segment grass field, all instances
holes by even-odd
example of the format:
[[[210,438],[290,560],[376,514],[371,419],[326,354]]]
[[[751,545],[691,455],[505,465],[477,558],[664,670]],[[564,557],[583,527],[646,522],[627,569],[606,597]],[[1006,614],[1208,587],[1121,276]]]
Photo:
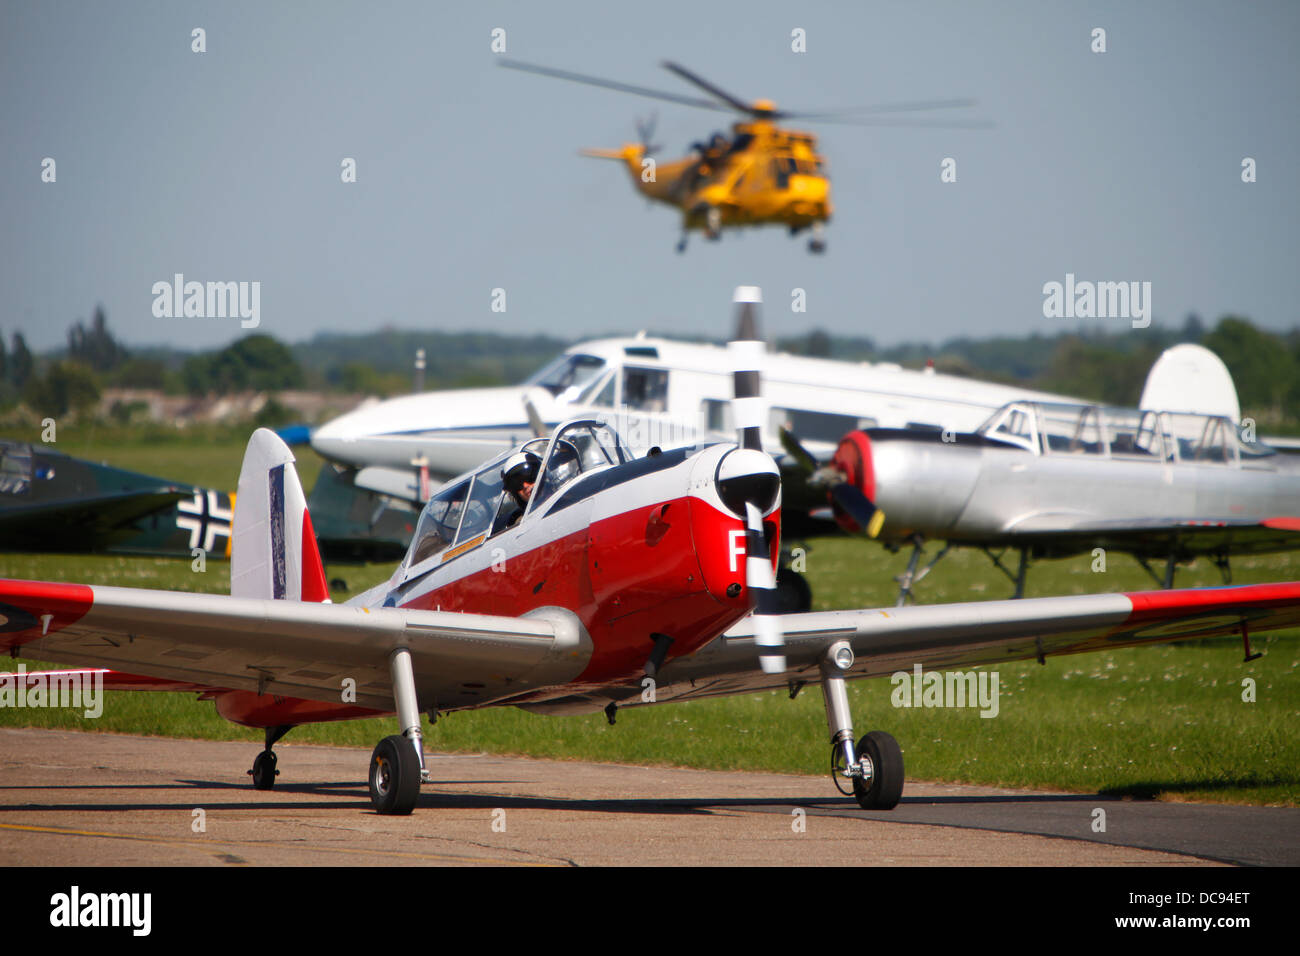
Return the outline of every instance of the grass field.
[[[976,709],[894,709],[887,680],[851,683],[856,730],[886,729],[900,739],[911,778],[1128,794],[1143,797],[1295,805],[1300,797],[1300,632],[1254,638],[1264,658],[1244,666],[1239,639],[1190,642],[997,666],[1001,690],[999,716],[984,720]],[[821,696],[814,687],[790,702],[784,692],[624,710],[611,728],[601,714],[548,718],[508,708],[451,714],[425,733],[430,749],[817,774],[825,771],[830,752]],[[262,742],[260,733],[229,724],[188,694],[110,694],[97,721],[63,710],[0,710],[0,725],[42,726],[249,741],[248,765]],[[183,561],[0,554],[0,576],[212,592],[228,590],[228,564],[215,560],[199,575]],[[890,606],[905,559],[868,542],[828,536],[807,542],[807,572],[818,608]],[[72,436],[59,442],[60,450],[178,479],[233,487],[243,446],[231,438],[207,436],[162,445],[118,436],[96,441]],[[1111,555],[1106,573],[1094,574],[1089,556],[1034,565],[1028,578],[1030,596],[1147,589],[1152,582],[1131,558]],[[1010,597],[1012,585],[978,552],[954,551],[917,589],[923,604]],[[290,734],[280,769],[292,775],[292,741],[368,746],[394,731],[392,719],[301,727]],[[1235,584],[1300,579],[1300,555],[1278,555],[1234,561]],[[353,594],[388,576],[389,566],[332,566],[329,576],[345,578]],[[1179,586],[1220,584],[1217,569],[1203,560],[1179,573]],[[1255,703],[1242,701],[1244,676],[1256,680]],[[310,483],[320,462],[304,455],[304,483]]]

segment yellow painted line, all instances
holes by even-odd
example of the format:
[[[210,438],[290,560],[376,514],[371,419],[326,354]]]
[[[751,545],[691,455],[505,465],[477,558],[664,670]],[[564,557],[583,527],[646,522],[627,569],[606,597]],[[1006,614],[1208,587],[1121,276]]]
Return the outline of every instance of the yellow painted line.
[[[486,540],[487,534],[482,534],[450,550],[443,555],[441,562],[444,562],[475,548],[482,544]]]
[[[557,865],[550,863],[426,853],[337,847],[308,846],[257,841],[219,840],[178,840],[142,835],[80,830],[42,826],[0,823],[0,830],[11,830],[51,834],[129,840],[171,846],[195,848],[210,852],[214,846],[233,846],[254,848],[306,850],[312,852],[390,856],[399,858],[494,865],[542,867]]]

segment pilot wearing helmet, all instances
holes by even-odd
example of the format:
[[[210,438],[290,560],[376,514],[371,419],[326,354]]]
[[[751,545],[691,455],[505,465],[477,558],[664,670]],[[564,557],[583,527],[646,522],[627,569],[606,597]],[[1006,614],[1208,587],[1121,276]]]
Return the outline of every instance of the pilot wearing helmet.
[[[521,451],[511,456],[504,464],[501,471],[504,487],[518,507],[509,516],[503,527],[511,527],[519,520],[527,506],[537,480],[541,462],[540,458],[531,452]]]

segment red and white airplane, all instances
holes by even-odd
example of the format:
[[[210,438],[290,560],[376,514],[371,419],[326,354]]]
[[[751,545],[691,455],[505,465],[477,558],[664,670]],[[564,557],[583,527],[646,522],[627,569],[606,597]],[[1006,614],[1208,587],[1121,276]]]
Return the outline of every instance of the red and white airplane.
[[[752,321],[757,290],[742,288],[734,383],[740,442],[662,450],[634,459],[606,424],[577,419],[444,485],[424,509],[406,557],[388,581],[343,604],[332,604],[291,452],[273,433],[259,429],[249,443],[239,482],[229,596],[25,581],[0,581],[0,646],[22,656],[103,668],[105,688],[196,691],[230,721],[266,729],[266,746],[251,771],[255,788],[270,789],[278,772],[272,745],[295,725],[396,713],[400,732],[377,744],[368,778],[373,805],[380,813],[410,813],[425,773],[419,714],[508,705],[546,713],[572,713],[662,702],[820,684],[825,700],[836,783],[848,782],[864,809],[892,809],[904,786],[901,750],[891,735],[876,730],[855,741],[845,681],[922,667],[941,669],[1231,633],[1248,633],[1300,625],[1300,583],[781,615],[773,614],[773,564],[780,537],[780,477],[773,460],[759,448],[761,347]],[[537,456],[531,486],[508,491],[503,468],[526,452]]]

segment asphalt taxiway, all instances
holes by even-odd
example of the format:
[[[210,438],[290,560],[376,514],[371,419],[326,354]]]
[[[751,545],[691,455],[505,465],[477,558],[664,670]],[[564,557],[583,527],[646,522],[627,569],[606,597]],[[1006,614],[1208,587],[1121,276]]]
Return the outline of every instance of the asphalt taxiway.
[[[908,782],[901,805],[891,812],[862,812],[851,799],[836,796],[829,778],[600,764],[480,755],[429,755],[433,783],[425,785],[414,815],[388,818],[372,812],[364,776],[369,750],[283,743],[277,746],[281,776],[273,791],[254,791],[246,774],[258,745],[32,729],[0,729],[0,865],[507,865],[1151,865],[1300,864],[1300,809],[1248,807],[1119,800],[1089,795]],[[1099,808],[1105,812],[1105,832],[1096,830]]]

